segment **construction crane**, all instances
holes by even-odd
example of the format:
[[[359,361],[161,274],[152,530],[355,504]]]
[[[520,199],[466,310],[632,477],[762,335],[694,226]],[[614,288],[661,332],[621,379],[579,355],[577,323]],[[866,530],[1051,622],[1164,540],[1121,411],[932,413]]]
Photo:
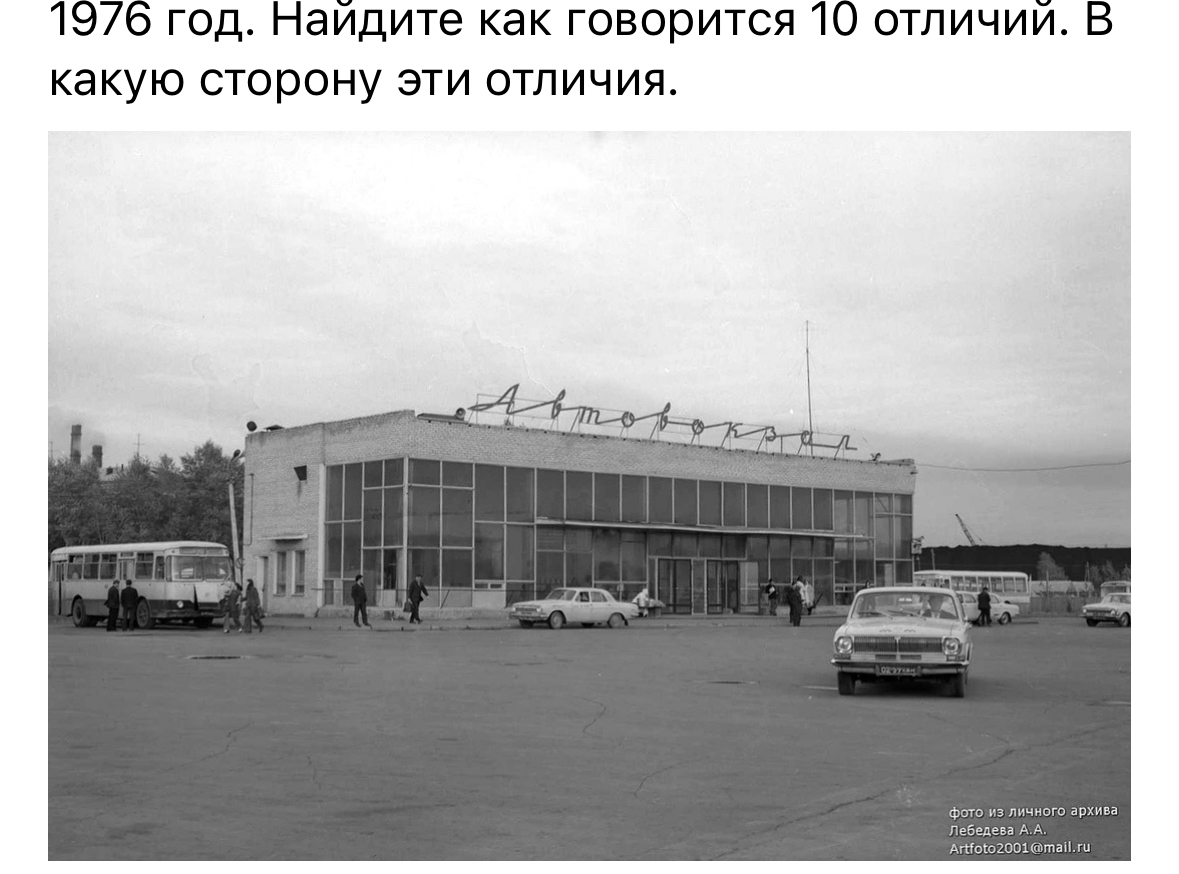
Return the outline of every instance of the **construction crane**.
[[[981,540],[976,539],[959,514],[954,514],[968,541],[971,546],[980,546],[984,545]]]

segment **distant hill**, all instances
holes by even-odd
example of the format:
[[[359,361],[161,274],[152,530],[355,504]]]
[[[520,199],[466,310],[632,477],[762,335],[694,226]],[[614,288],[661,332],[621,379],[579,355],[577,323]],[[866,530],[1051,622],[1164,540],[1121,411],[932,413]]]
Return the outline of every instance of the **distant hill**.
[[[1086,567],[1102,567],[1108,560],[1118,572],[1131,564],[1131,548],[1085,547],[1072,547],[1031,544],[1006,546],[939,546],[923,548],[920,557],[920,569],[971,570],[1003,570],[1025,572],[1033,581],[1037,576],[1037,565],[1041,553],[1047,552],[1059,566],[1065,570],[1070,580],[1084,581]]]

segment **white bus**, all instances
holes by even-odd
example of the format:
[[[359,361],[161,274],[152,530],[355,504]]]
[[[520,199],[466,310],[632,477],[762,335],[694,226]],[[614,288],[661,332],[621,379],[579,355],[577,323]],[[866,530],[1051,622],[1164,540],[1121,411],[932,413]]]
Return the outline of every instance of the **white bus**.
[[[984,587],[994,596],[1016,604],[1026,611],[1030,606],[1030,593],[1029,578],[1026,573],[1002,571],[946,570],[925,570],[913,572],[914,585],[931,587],[948,588],[956,591],[977,593]]]
[[[221,613],[219,602],[232,583],[232,564],[227,547],[216,543],[193,541],[158,542],[64,547],[54,550],[50,555],[49,588],[51,611],[59,615],[71,615],[76,627],[92,626],[107,615],[106,596],[112,582],[118,581],[121,592],[127,579],[131,579],[139,596],[136,617],[139,628],[151,628],[157,621],[194,623],[197,627],[208,627]]]

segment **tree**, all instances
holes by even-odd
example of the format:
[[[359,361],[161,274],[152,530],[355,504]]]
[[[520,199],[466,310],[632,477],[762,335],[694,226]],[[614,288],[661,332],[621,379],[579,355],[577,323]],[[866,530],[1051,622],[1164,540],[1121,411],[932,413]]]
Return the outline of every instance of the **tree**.
[[[166,454],[154,465],[137,456],[112,477],[102,478],[94,463],[76,464],[64,460],[50,461],[48,474],[49,550],[68,545],[173,540],[206,540],[229,545],[231,538],[227,484],[234,482],[237,518],[241,515],[244,473],[239,461],[225,457],[221,449],[210,440],[181,458],[180,466]]]
[[[1068,580],[1068,574],[1055,561],[1049,553],[1045,552],[1041,552],[1037,564],[1037,577],[1041,580],[1047,581],[1058,580]]]

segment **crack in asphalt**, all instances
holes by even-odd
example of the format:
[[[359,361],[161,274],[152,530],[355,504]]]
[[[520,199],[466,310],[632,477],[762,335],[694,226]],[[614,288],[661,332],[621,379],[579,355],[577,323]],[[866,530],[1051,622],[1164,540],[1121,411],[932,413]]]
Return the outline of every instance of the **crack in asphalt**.
[[[591,727],[607,713],[607,707],[600,702],[593,699],[583,698],[578,699],[581,700],[588,701],[598,706],[601,710],[588,724],[583,727],[582,734],[586,734]]]
[[[912,785],[919,785],[996,764],[1015,752],[1028,752],[1070,743],[1080,738],[1116,728],[1114,719],[1106,723],[1046,741],[1024,745],[1016,745],[1004,739],[1005,747],[994,757],[977,763],[950,768],[933,775],[901,780],[900,785],[906,788]],[[896,791],[896,785],[891,785],[869,795],[829,805],[821,810],[800,815],[774,825],[759,838],[710,857],[709,860],[719,860],[756,847],[775,839],[776,833],[786,828],[825,816],[847,807],[859,804],[873,802]]]
[[[223,749],[191,761],[178,764],[169,768],[164,769],[159,773],[169,773],[184,768],[190,768],[194,766],[226,754],[235,741],[234,735],[254,725],[252,721],[229,731],[226,735],[226,743]]]

